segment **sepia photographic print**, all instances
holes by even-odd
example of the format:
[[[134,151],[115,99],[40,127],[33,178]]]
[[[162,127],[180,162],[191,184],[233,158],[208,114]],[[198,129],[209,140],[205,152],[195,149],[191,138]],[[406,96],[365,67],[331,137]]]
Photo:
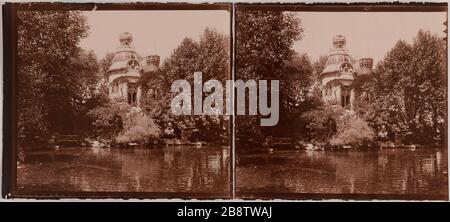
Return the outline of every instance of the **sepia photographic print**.
[[[29,198],[50,199],[73,198],[161,199],[254,200],[428,200],[448,201],[448,74],[447,3],[419,4],[408,3],[305,4],[220,3],[200,4],[178,3],[25,3],[8,3],[3,6],[4,83],[2,192],[5,198]]]
[[[203,80],[214,79],[224,81],[230,78],[230,5],[196,6],[170,5],[159,7],[148,5],[136,9],[133,5],[98,6],[105,10],[85,10],[95,9],[96,5],[80,5],[48,4],[26,5],[13,5],[14,14],[16,51],[15,94],[15,152],[17,165],[14,173],[15,183],[12,189],[12,196],[29,197],[76,197],[80,196],[158,198],[229,198],[231,184],[230,163],[230,124],[227,116],[178,116],[173,114],[170,108],[172,96],[171,85],[175,80],[182,79],[192,82],[194,71],[204,72]]]
[[[316,12],[313,6],[307,7],[236,5],[236,55],[235,66],[237,79],[279,79],[279,121],[275,126],[265,127],[259,125],[260,116],[236,116],[236,178],[237,196],[242,198],[293,199],[329,198],[334,199],[448,199],[447,108],[447,7],[404,7],[402,11],[390,6],[365,9],[339,6]]]

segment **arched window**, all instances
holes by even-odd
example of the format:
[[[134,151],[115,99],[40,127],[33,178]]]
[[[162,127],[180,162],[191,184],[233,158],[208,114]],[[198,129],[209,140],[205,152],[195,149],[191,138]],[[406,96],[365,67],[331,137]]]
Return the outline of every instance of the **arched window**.
[[[351,108],[350,93],[350,89],[346,87],[342,89],[341,98],[341,106],[346,109],[350,109]]]
[[[127,101],[130,105],[135,106],[137,105],[137,90],[135,85],[131,85],[131,83],[128,88],[127,97]]]

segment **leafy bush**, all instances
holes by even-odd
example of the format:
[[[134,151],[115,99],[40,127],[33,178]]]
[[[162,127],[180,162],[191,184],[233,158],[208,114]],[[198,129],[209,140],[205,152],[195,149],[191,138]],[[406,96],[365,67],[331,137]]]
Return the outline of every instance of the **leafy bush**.
[[[346,113],[339,118],[337,126],[337,131],[330,141],[330,144],[336,146],[348,145],[357,146],[365,145],[373,141],[374,135],[375,135],[371,128],[369,127],[367,122],[355,115],[351,113]]]
[[[413,42],[398,41],[394,46],[377,65],[370,78],[360,88],[367,92],[367,101],[362,104],[357,104],[354,108],[370,125],[378,133],[386,131],[388,140],[404,143],[415,143],[425,145],[435,143],[445,144],[445,140],[441,139],[447,137],[447,121],[448,117],[447,106],[447,72],[446,41],[439,35],[433,34],[428,31],[419,30]]]
[[[301,115],[305,122],[308,122],[307,127],[309,139],[313,142],[320,143],[328,143],[334,146],[350,145],[359,146],[372,142],[375,134],[366,121],[360,118],[353,112],[344,110],[338,105],[325,105]]]
[[[89,111],[88,115],[92,118],[93,122],[92,123],[95,128],[95,134],[100,137],[109,141],[112,141],[119,132],[123,130],[123,121],[131,107],[125,103],[110,103],[105,106],[98,107],[90,111]]]
[[[124,127],[123,131],[119,133],[115,140],[116,142],[121,144],[133,142],[143,143],[147,143],[154,139],[158,138],[160,136],[161,132],[159,128],[152,118],[149,117],[139,110],[134,108],[132,108],[130,112],[126,115],[124,123]]]
[[[314,142],[327,143],[337,131],[337,126],[339,118],[342,115],[343,111],[340,106],[324,105],[316,109],[307,112],[302,115],[302,119],[307,123],[307,134],[310,140]]]

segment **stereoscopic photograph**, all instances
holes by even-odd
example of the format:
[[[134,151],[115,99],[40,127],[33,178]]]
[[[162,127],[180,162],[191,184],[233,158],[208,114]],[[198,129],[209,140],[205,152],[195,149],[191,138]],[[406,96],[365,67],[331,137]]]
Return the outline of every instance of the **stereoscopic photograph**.
[[[15,96],[16,104],[16,162],[15,185],[11,193],[20,196],[90,196],[100,192],[107,193],[128,193],[135,198],[155,195],[159,198],[177,197],[190,198],[228,198],[230,191],[230,126],[228,117],[215,115],[174,115],[171,109],[171,100],[178,92],[170,90],[172,83],[181,78],[193,84],[194,72],[200,72],[203,80],[214,79],[218,81],[230,79],[230,15],[229,6],[223,6],[185,10],[181,4],[170,10],[80,10],[48,9],[39,5],[18,5],[15,15],[17,52]],[[132,193],[142,193],[141,197]]]
[[[104,198],[246,200],[448,200],[448,93],[447,4],[248,4],[240,3],[218,4],[162,4],[146,3],[127,4],[34,3],[30,4],[8,4],[3,6],[4,72],[3,194],[8,198]]]
[[[447,7],[435,8],[434,12],[425,7],[410,8],[410,12],[386,12],[389,7],[376,9],[381,11],[353,11],[344,6],[336,7],[329,11],[289,11],[289,7],[258,7],[238,5],[236,9],[236,78],[245,80],[264,79],[273,82],[269,90],[263,93],[279,99],[279,103],[270,98],[272,110],[279,110],[279,113],[261,113],[236,117],[236,170],[237,198],[267,198],[308,199],[312,198],[351,199],[448,199],[447,104]],[[276,124],[265,126],[261,120],[269,116],[277,120]],[[250,95],[247,99],[252,106]]]

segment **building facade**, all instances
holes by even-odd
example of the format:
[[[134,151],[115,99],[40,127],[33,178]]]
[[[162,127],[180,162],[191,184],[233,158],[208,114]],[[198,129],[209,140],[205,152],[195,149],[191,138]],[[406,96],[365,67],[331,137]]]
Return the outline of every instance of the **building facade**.
[[[159,69],[160,57],[157,55],[149,55],[145,57],[141,57],[136,51],[132,43],[133,39],[132,35],[128,32],[124,32],[119,37],[120,44],[116,49],[112,64],[107,72],[108,80],[109,95],[110,99],[120,102],[126,102],[133,106],[139,106],[140,98],[142,94],[142,90],[138,85],[138,81],[144,73],[155,71]]]
[[[320,75],[320,81],[323,101],[330,104],[340,104],[343,108],[352,110],[355,97],[355,93],[354,84],[356,79],[372,73],[373,58],[363,58],[355,60],[351,57],[346,45],[346,38],[341,35],[336,35],[333,39],[333,45],[328,56],[326,64],[324,69]]]

